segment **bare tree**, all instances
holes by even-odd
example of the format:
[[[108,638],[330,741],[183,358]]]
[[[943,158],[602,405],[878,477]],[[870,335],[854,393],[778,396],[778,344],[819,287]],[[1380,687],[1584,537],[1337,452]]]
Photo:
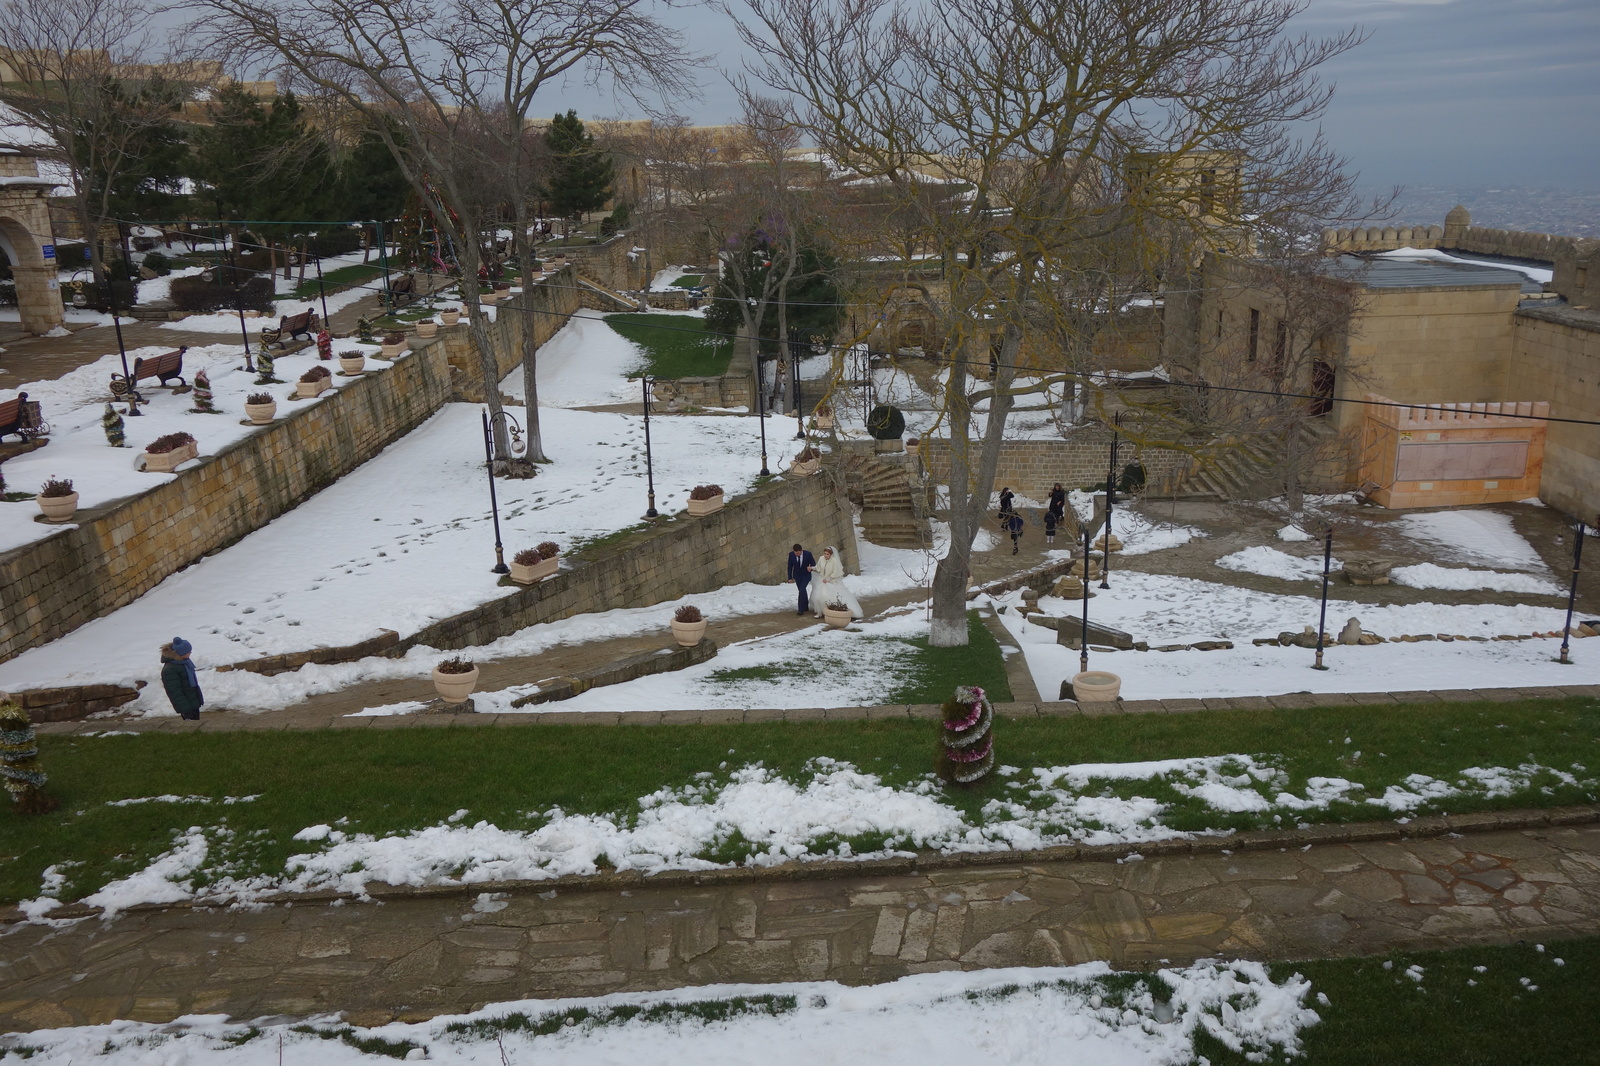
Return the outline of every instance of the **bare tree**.
[[[1065,278],[1080,292],[1107,261],[1109,246],[1159,224],[1185,229],[1200,246],[1232,226],[1317,214],[1350,191],[1322,141],[1297,142],[1288,127],[1318,116],[1329,96],[1313,75],[1320,64],[1359,42],[1356,32],[1325,40],[1287,35],[1305,0],[974,0],[965,4],[920,6],[891,0],[747,0],[743,34],[756,80],[796,101],[799,125],[842,165],[902,190],[901,204],[915,205],[913,174],[932,167],[971,186],[960,210],[926,217],[932,243],[952,266],[944,326],[950,367],[943,420],[951,447],[950,548],[934,573],[931,644],[966,644],[965,600],[973,539],[989,506],[1021,343],[1038,318],[1057,315],[1053,292]],[[1237,196],[1231,214],[1193,209],[1193,154],[1228,153],[1240,160]],[[988,415],[975,424],[968,390],[975,364],[994,367]]]
[[[465,0],[196,0],[207,43],[243,62],[264,65],[361,115],[384,139],[412,187],[457,250],[464,285],[469,292],[483,260],[479,241],[499,214],[471,187],[486,176],[498,180],[510,201],[514,248],[525,271],[533,259],[527,191],[533,158],[527,134],[533,106],[542,91],[568,77],[610,80],[625,92],[640,86],[666,92],[682,90],[691,60],[677,34],[654,18],[644,0],[506,0],[488,5]],[[483,388],[494,420],[499,465],[510,467],[509,446],[499,398],[497,361],[488,337],[487,318],[476,299],[466,299],[469,323],[478,351]],[[545,460],[539,431],[533,329],[524,329],[523,357],[530,459]]]
[[[147,135],[156,127],[169,124],[188,89],[173,76],[176,68],[150,64],[150,8],[140,0],[63,0],[59,3],[6,0],[0,3],[0,67],[9,68],[0,81],[0,101],[23,120],[6,128],[22,136],[0,147],[20,148],[58,165],[71,183],[73,207],[85,239],[94,277],[104,285],[110,281],[101,244],[102,229],[114,218],[113,203],[120,185],[139,164]]]

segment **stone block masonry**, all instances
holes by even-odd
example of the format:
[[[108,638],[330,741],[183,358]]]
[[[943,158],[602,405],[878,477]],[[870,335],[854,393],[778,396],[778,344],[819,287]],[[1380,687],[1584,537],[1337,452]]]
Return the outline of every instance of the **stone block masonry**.
[[[1069,490],[1093,484],[1103,488],[1110,459],[1111,433],[1095,425],[1081,430],[1068,440],[1015,440],[1003,442],[994,485],[995,492],[1008,485],[1018,494],[1043,503],[1055,482],[1059,482]],[[1151,448],[1137,448],[1125,439],[1119,447],[1117,477],[1121,476],[1123,467],[1137,459],[1146,467],[1147,491],[1154,496],[1173,492],[1194,464],[1191,456],[1181,452]],[[933,484],[947,484],[950,476],[949,444],[945,439],[925,439],[917,450],[922,469]]]
[[[858,572],[859,565],[850,506],[823,477],[796,480],[775,479],[749,495],[730,500],[722,510],[701,518],[680,516],[624,536],[577,559],[576,566],[505,597],[435,623],[400,641],[388,654],[400,655],[416,644],[452,650],[484,644],[527,627],[580,614],[651,605],[744,582],[771,584],[783,582],[785,555],[795,541],[811,546],[838,545],[848,572]]]

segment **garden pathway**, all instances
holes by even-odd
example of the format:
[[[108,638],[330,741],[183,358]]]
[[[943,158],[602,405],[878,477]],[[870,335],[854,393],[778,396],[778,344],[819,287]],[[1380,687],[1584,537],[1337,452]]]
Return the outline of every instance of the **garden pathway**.
[[[422,890],[368,886],[376,902],[336,901],[325,895],[235,911],[183,906],[142,908],[107,922],[92,916],[45,925],[11,923],[0,937],[0,1029],[31,1029],[132,1019],[161,1023],[191,1013],[225,1013],[239,1019],[340,1011],[360,1026],[469,1010],[491,1002],[725,983],[832,980],[855,984],[884,982],[912,972],[1107,961],[1117,967],[1140,968],[1218,956],[1282,960],[1594,935],[1600,926],[1600,806],[1356,824],[1120,847],[810,864],[654,876],[622,875]]]

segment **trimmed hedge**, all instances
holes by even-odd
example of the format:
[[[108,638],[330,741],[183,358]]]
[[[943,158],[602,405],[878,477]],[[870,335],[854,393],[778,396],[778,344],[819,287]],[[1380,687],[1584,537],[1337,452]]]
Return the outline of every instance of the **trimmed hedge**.
[[[217,281],[207,282],[198,276],[177,278],[171,284],[171,300],[180,311],[204,313],[235,310],[241,308],[271,314],[274,309],[275,281],[269,277],[251,276],[236,289],[233,285],[224,283],[220,271]]]

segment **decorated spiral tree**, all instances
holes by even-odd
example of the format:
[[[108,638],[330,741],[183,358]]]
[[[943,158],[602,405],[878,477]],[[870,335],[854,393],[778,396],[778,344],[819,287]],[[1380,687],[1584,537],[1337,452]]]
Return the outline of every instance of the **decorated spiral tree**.
[[[255,358],[256,369],[259,373],[254,383],[260,385],[281,383],[281,379],[275,377],[274,361],[267,344],[263,341]]]
[[[23,814],[44,814],[58,807],[58,802],[42,791],[48,777],[38,765],[38,745],[29,717],[14,701],[0,702],[0,775],[11,798],[14,811]]]
[[[992,725],[994,720],[993,707],[983,690],[975,686],[961,686],[956,689],[953,697],[942,705],[941,747],[937,757],[936,771],[947,783],[963,785],[974,784],[989,774],[994,766]]]
[[[216,414],[220,413],[215,405],[213,393],[207,372],[203,369],[195,375],[193,386],[194,412]]]
[[[113,408],[112,404],[107,403],[102,418],[102,427],[110,447],[119,448],[126,447],[124,421],[122,415]]]

